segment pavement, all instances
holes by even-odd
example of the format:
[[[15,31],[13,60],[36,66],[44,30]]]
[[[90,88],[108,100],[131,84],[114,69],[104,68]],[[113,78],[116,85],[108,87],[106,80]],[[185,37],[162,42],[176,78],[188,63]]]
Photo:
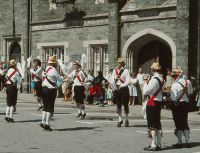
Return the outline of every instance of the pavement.
[[[56,98],[55,113],[51,125],[53,131],[49,132],[43,130],[39,125],[41,118],[41,111],[36,111],[37,109],[36,97],[31,94],[19,94],[18,97],[17,111],[14,115],[15,123],[7,123],[4,119],[5,115],[6,99],[5,93],[0,93],[0,134],[1,138],[0,149],[0,153],[75,153],[147,153],[142,149],[150,144],[150,139],[147,138],[147,133],[146,120],[143,119],[141,112],[142,107],[140,105],[130,106],[130,127],[126,128],[123,124],[121,128],[116,128],[117,122],[117,116],[115,112],[116,106],[100,107],[97,105],[86,105],[86,111],[87,115],[84,120],[76,119],[77,111],[74,103],[70,102],[64,102],[62,98]],[[189,113],[189,124],[191,131],[191,148],[176,149],[171,147],[171,145],[176,143],[176,138],[174,135],[174,123],[172,119],[171,111],[163,109],[161,114],[163,131],[162,146],[163,150],[159,152],[169,153],[173,152],[182,153],[200,153],[200,140],[199,136],[200,132],[200,124],[199,115],[195,112]]]

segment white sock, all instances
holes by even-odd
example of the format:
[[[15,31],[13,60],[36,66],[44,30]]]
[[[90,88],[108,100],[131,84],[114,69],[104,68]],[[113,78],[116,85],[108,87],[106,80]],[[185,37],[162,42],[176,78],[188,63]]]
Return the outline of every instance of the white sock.
[[[122,120],[122,116],[121,113],[118,113],[119,122],[123,121]]]
[[[80,114],[82,112],[80,108],[78,108],[78,113]]]
[[[177,131],[178,144],[182,144],[182,136],[183,132],[180,130]]]
[[[161,130],[156,130],[157,142],[157,146],[160,147],[161,147]]]
[[[50,114],[50,112],[46,112],[46,125],[50,125],[51,112]]]
[[[185,142],[185,143],[189,143],[190,135],[190,131],[188,130],[184,130]]]
[[[128,114],[125,114],[125,121],[128,121]]]
[[[9,117],[10,109],[10,107],[8,105],[6,108],[6,117]]]
[[[153,130],[151,131],[152,139],[151,147],[155,148],[157,143],[156,133],[155,130]]]
[[[85,110],[83,108],[81,112],[83,113],[81,114],[85,114]]]
[[[8,117],[13,118],[13,114],[14,108],[12,105],[10,108],[10,116]]]
[[[42,124],[45,124],[46,118],[46,112],[44,111],[42,111]]]

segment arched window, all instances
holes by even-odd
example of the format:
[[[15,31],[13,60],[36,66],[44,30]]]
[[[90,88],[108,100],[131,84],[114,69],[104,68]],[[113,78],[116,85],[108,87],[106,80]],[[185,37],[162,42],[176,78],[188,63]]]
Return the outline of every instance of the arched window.
[[[21,48],[18,42],[13,42],[10,47],[9,60],[11,59],[15,59],[17,62],[21,62]]]

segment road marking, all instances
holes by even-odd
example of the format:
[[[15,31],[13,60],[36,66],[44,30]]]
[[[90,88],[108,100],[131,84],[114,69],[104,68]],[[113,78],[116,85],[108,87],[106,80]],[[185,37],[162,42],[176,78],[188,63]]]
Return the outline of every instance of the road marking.
[[[175,131],[173,130],[165,130],[161,132],[165,133],[173,133]],[[137,131],[135,132],[146,134],[148,132],[142,131]],[[190,129],[190,131],[200,131],[200,129]],[[199,153],[200,153],[200,152],[199,151]]]

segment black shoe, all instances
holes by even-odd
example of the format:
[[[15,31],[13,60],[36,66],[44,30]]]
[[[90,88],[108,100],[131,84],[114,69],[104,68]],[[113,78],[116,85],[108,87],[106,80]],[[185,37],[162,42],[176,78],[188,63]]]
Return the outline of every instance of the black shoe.
[[[172,147],[177,148],[182,148],[184,146],[181,144],[177,144],[179,143],[172,145]]]
[[[82,114],[80,119],[82,120],[86,117],[86,113]]]
[[[10,117],[8,122],[13,123],[15,123],[14,119],[11,118]]]
[[[184,146],[182,147],[187,148],[191,148],[191,144],[190,143],[186,143],[182,145]]]
[[[37,110],[38,111],[40,111],[43,107],[44,106],[39,106]]]
[[[5,117],[5,121],[9,122],[9,118],[7,117]]]
[[[129,121],[127,121],[129,120],[125,121],[125,127],[129,127]]]
[[[77,118],[79,118],[81,115],[81,113],[78,113],[76,117]]]
[[[40,123],[39,126],[43,128],[46,126],[42,123]]]
[[[155,149],[155,151],[161,151],[162,150],[160,146],[159,148],[158,145]]]
[[[44,125],[44,129],[48,131],[52,131],[52,128],[51,130],[50,125]]]
[[[118,122],[117,127],[121,127],[121,126],[123,123],[123,121],[119,121],[121,122]]]
[[[155,149],[158,147],[153,147],[149,146],[143,149],[146,151],[159,151]]]

